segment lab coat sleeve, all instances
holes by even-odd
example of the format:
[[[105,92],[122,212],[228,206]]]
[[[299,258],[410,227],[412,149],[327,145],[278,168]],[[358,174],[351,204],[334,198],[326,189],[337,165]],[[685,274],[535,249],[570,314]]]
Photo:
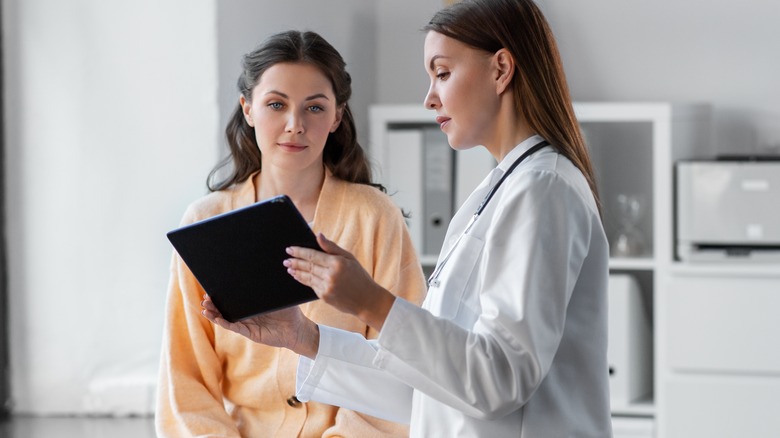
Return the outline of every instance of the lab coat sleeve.
[[[452,321],[434,316],[428,311],[398,300],[391,311],[395,316],[386,320],[379,338],[375,364],[423,393],[472,417],[488,420],[498,418],[522,407],[534,393],[548,372],[563,334],[568,303],[588,249],[595,214],[578,192],[556,174],[546,171],[516,172],[517,181],[497,199],[485,239],[484,255],[480,265],[484,280],[477,290],[466,290],[467,294],[478,293],[481,312],[473,327],[461,327]]]
[[[400,381],[392,375],[374,367],[373,362],[377,349],[376,340],[367,340],[359,334],[321,325],[319,351],[315,362],[305,357],[300,357],[297,372],[297,397],[302,401],[312,400],[362,412],[383,419],[400,423],[408,424],[411,416],[412,388]]]

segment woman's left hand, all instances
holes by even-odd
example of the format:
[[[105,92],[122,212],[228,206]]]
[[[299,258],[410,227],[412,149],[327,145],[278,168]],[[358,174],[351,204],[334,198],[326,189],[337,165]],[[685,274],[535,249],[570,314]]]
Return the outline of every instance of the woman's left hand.
[[[225,320],[208,295],[204,295],[201,305],[203,309],[201,313],[213,323],[225,329],[239,334],[254,342],[276,347],[287,348],[298,354],[314,359],[318,351],[319,345],[319,326],[304,315],[299,306],[293,306],[232,322]]]
[[[319,298],[343,312],[355,315],[376,330],[380,330],[388,313],[396,297],[377,284],[363,268],[353,255],[326,238],[321,232],[317,237],[318,243],[324,252],[302,247],[289,247],[286,252],[293,257],[283,262],[290,274],[299,282],[312,288]]]

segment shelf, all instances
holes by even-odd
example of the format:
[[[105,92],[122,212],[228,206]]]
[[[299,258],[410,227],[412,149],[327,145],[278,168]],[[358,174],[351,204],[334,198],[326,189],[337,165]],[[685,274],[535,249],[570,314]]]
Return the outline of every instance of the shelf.
[[[420,262],[423,266],[427,266],[434,267],[436,264],[438,259],[438,255],[421,255],[420,258]]]
[[[624,406],[612,407],[612,416],[631,416],[654,417],[656,412],[653,396],[649,394],[649,396],[635,401],[627,405]]]
[[[609,263],[609,268],[615,270],[653,270],[655,267],[655,260],[648,257],[639,257],[637,258],[610,258]]]
[[[712,263],[694,263],[674,262],[671,267],[670,272],[679,275],[699,275],[728,277],[737,276],[766,277],[780,278],[780,263],[742,263],[734,262]]]
[[[612,422],[613,436],[616,438],[625,438],[629,437],[634,438],[651,438],[655,437],[655,419],[652,417],[630,416],[612,416]]]
[[[655,269],[655,260],[651,258],[646,258],[610,258],[609,267],[612,270],[626,270],[647,271],[651,271]],[[420,263],[424,266],[435,266],[438,256],[436,255],[420,255]]]

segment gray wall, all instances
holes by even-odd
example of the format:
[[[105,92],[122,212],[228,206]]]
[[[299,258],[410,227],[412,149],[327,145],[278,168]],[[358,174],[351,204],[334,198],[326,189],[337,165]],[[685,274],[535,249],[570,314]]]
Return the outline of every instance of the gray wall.
[[[331,43],[343,56],[353,80],[353,95],[350,104],[355,116],[359,139],[363,145],[367,139],[367,109],[369,104],[375,101],[376,89],[376,27],[377,23],[376,2],[363,0],[336,0],[322,1],[300,0],[218,0],[217,5],[219,96],[220,128],[224,128],[228,118],[237,105],[239,96],[236,86],[243,54],[252,50],[271,34],[291,29],[316,31]],[[226,150],[221,150],[221,155],[227,154]]]
[[[737,151],[752,153],[780,152],[780,86],[777,79],[780,69],[777,44],[780,40],[780,3],[763,0],[748,0],[735,4],[712,0],[658,1],[594,0],[587,1],[537,0],[557,37],[573,98],[582,101],[648,101],[705,102],[713,105],[713,153]],[[421,103],[428,84],[422,65],[422,36],[417,31],[443,2],[430,0],[379,1],[377,103]]]
[[[780,56],[777,51],[780,40],[780,2],[761,0],[746,0],[738,4],[710,0],[660,1],[591,0],[584,2],[540,0],[540,5],[550,21],[558,40],[574,99],[583,100],[705,102],[713,104],[713,152],[780,152]]]
[[[398,104],[422,104],[429,84],[423,65],[423,51],[424,33],[420,30],[441,6],[443,2],[439,0],[405,0],[385,1],[379,0],[377,5],[379,21],[377,28],[378,49],[376,54],[377,60],[377,103]]]

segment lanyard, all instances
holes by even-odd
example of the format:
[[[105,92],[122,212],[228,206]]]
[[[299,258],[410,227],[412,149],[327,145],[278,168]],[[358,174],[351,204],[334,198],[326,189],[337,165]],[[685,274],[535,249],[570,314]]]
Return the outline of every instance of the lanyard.
[[[503,182],[516,167],[529,156],[550,143],[543,140],[526,151],[517,159],[516,159],[499,180],[490,190],[478,207],[476,211],[467,224],[464,230],[447,253],[442,261],[436,268],[428,280],[428,287],[438,287],[440,283],[438,278],[440,273],[464,235],[466,235],[484,210],[491,199]]]

